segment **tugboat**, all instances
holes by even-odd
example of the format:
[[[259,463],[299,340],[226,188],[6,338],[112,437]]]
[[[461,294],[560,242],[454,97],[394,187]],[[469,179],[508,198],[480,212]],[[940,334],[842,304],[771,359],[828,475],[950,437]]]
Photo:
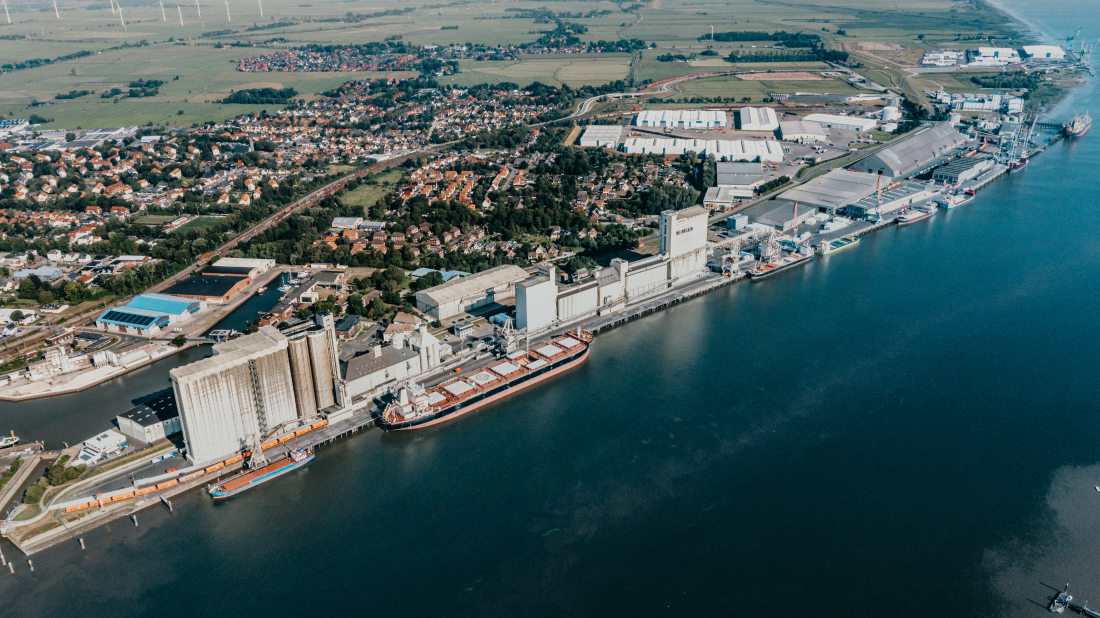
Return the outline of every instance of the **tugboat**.
[[[10,437],[6,437],[0,438],[0,450],[15,446],[19,443],[19,438],[15,436],[12,430]]]

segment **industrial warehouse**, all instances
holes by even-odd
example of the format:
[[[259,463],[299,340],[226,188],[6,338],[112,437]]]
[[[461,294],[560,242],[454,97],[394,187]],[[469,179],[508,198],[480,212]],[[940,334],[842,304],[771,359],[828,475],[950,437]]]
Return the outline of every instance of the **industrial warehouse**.
[[[684,139],[646,138],[630,137],[623,144],[623,151],[632,154],[646,154],[677,155],[693,152],[700,155],[713,156],[720,160],[782,162],[784,158],[783,145],[774,140],[706,140]]]
[[[96,321],[96,326],[105,330],[144,336],[154,336],[168,326],[185,320],[197,312],[207,307],[205,300],[196,300],[161,294],[150,293],[137,296],[124,306],[111,309],[103,313]]]
[[[647,110],[639,113],[635,119],[635,125],[645,127],[697,129],[704,128],[720,128],[724,129],[727,125],[727,119],[724,111],[701,110]]]

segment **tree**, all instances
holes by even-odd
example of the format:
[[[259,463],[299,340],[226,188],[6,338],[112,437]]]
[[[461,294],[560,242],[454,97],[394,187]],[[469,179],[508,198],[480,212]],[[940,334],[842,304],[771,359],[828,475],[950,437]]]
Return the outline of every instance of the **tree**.
[[[385,305],[380,298],[376,297],[371,303],[368,317],[376,320],[384,315],[386,311]]]
[[[347,305],[347,313],[350,315],[362,315],[365,309],[362,296],[359,294],[353,294],[348,298]]]
[[[52,292],[44,290],[39,293],[37,297],[38,304],[49,304],[54,302],[54,296]]]
[[[76,137],[76,134],[72,132],[67,132],[65,138],[66,142],[70,142],[75,141]]]
[[[178,348],[183,347],[187,342],[186,336],[179,334],[170,342]]]
[[[29,277],[24,279],[20,282],[18,296],[21,298],[33,300],[37,298],[38,294],[38,288],[32,279]]]
[[[71,304],[76,304],[82,301],[86,298],[87,292],[86,288],[79,282],[73,281],[66,284],[63,289],[64,299]]]
[[[22,320],[25,316],[23,312],[19,310],[15,310],[11,315],[11,319],[14,321]]]
[[[420,278],[418,282],[418,288],[422,290],[437,286],[444,283],[443,278],[441,273],[433,271]]]

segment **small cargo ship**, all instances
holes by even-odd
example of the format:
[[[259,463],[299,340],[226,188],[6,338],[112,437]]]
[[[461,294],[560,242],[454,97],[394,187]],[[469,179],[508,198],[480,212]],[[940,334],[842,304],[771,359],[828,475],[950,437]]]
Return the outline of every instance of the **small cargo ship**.
[[[923,208],[905,212],[897,218],[898,225],[904,225],[911,224],[930,217],[934,215],[936,211],[933,209],[927,208]]]
[[[314,453],[306,449],[295,449],[290,452],[288,456],[260,468],[233,477],[210,489],[210,493],[213,498],[218,499],[231,497],[265,482],[302,467],[314,458]]]
[[[819,255],[825,256],[853,246],[858,243],[861,237],[858,235],[845,235],[843,237],[819,244],[815,252]]]
[[[1086,112],[1084,116],[1075,114],[1073,119],[1063,125],[1063,132],[1067,138],[1083,137],[1091,127],[1091,116]]]
[[[586,359],[594,336],[590,332],[578,329],[570,331],[532,350],[520,350],[506,355],[498,361],[467,377],[453,378],[427,390],[409,379],[399,390],[396,401],[389,404],[377,418],[377,425],[385,431],[403,430],[428,427],[457,417],[577,366]]]
[[[19,443],[19,438],[15,436],[13,430],[10,436],[6,437],[0,438],[0,449],[4,449],[9,448],[15,446]]]
[[[938,203],[943,209],[952,209],[956,207],[968,203],[974,199],[973,193],[969,194],[965,193],[958,193],[946,197]]]
[[[1007,173],[1011,174],[1019,172],[1023,170],[1027,166],[1029,161],[1027,157],[1021,157],[1014,161],[1010,162],[1008,168]]]
[[[806,255],[799,253],[794,253],[773,262],[766,263],[758,267],[748,271],[748,275],[751,279],[756,280],[765,278],[785,270],[790,269],[802,264],[806,263],[812,259],[812,254]]]

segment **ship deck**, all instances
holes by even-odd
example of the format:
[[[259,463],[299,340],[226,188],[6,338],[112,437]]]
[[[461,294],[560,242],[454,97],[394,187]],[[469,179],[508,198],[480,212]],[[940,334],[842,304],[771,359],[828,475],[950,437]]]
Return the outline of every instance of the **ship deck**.
[[[279,471],[296,463],[292,458],[288,456],[278,461],[258,469],[233,478],[221,484],[222,491],[226,493],[232,492],[244,487],[257,479]]]
[[[540,345],[536,349],[516,351],[484,367],[471,375],[455,377],[445,381],[425,391],[430,412],[435,413],[474,398],[502,385],[517,381],[537,371],[584,350],[591,342],[591,335],[582,335],[576,331],[571,331]],[[396,421],[402,423],[403,415]]]

